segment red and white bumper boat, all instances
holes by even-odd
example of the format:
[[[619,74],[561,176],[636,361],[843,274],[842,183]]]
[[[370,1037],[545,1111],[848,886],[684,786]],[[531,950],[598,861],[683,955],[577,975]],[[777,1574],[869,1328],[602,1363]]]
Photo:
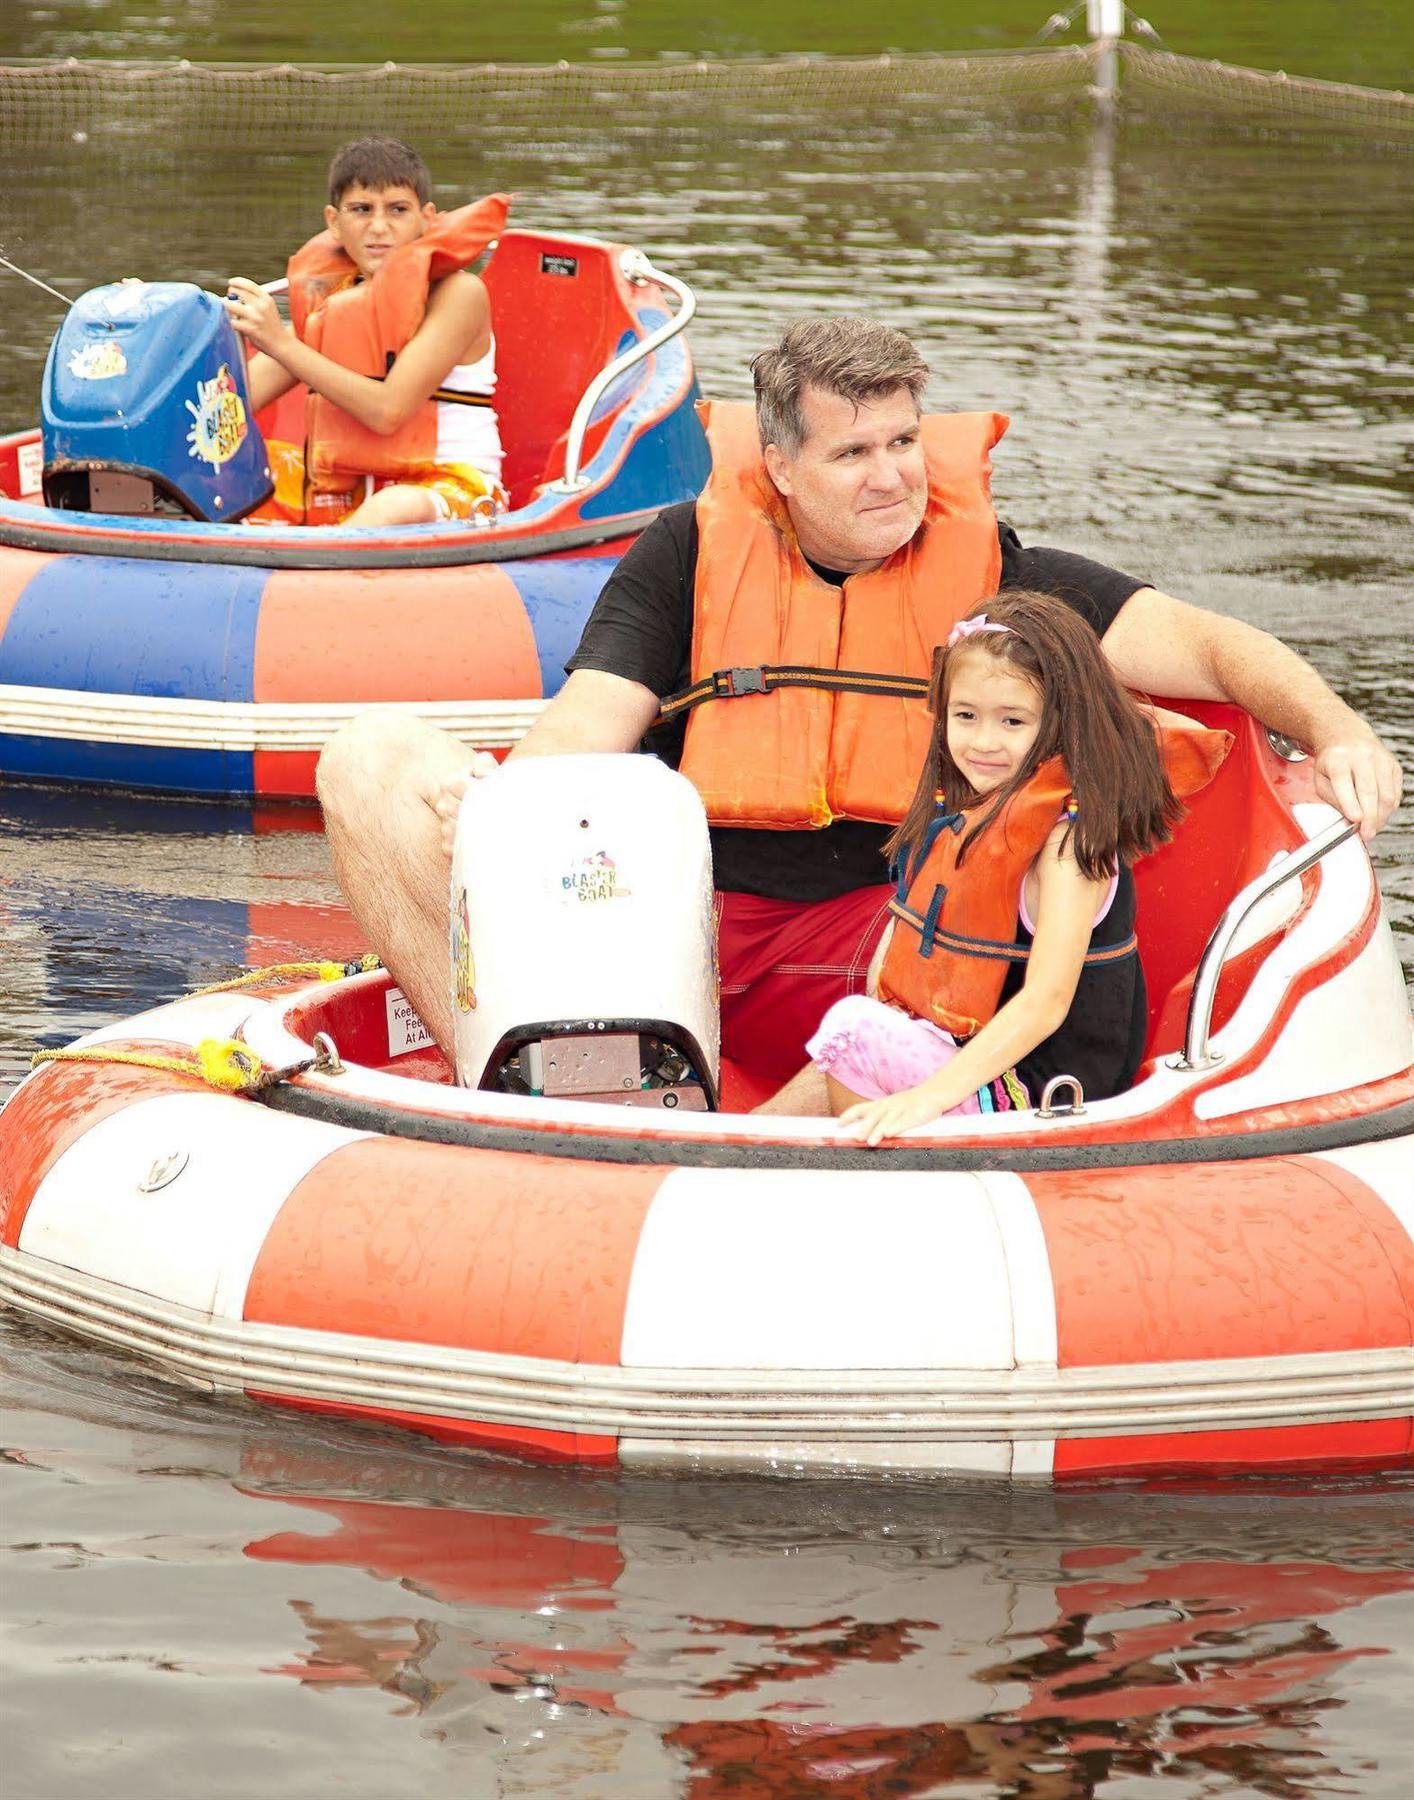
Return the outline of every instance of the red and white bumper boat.
[[[942,1469],[1059,1478],[1120,1472],[1405,1465],[1414,1446],[1414,1028],[1378,888],[1362,844],[1314,795],[1310,774],[1241,714],[1190,708],[1237,731],[1236,748],[1167,848],[1139,865],[1140,935],[1152,1002],[1150,1059],[1132,1091],[1076,1110],[1068,1090],[1037,1111],[946,1120],[870,1153],[823,1121],[692,1110],[643,1093],[625,1106],[459,1088],[382,970],[285,993],[196,995],[80,1041],[86,1059],[40,1067],[0,1113],[0,1296],[30,1314],[136,1354],[178,1379],[264,1401],[404,1425],[452,1441],[552,1458],[627,1465]],[[268,1070],[294,1070],[256,1095],[215,1092],[182,1072],[108,1060],[113,1054],[184,1060],[202,1041],[235,1038]]]

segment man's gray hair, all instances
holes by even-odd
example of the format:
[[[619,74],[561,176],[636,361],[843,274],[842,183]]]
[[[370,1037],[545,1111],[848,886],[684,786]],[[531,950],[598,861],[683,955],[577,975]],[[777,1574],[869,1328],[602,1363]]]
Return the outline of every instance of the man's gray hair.
[[[752,363],[758,426],[762,445],[775,444],[789,457],[797,454],[807,434],[801,400],[806,387],[814,387],[856,403],[876,401],[904,386],[919,404],[929,373],[928,366],[906,334],[866,318],[846,316],[797,321],[789,326],[778,345],[759,354]]]

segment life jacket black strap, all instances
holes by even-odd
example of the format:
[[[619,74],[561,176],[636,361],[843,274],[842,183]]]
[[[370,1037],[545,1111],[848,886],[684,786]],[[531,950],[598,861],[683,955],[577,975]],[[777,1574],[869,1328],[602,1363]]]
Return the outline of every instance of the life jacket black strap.
[[[889,913],[920,936],[919,953],[925,957],[930,956],[934,947],[939,946],[953,953],[988,960],[1025,963],[1029,956],[1029,946],[966,936],[940,928],[933,907],[926,916],[896,898],[888,906]],[[1123,941],[1089,950],[1083,961],[1083,967],[1101,966],[1120,961],[1137,953],[1137,937],[1131,932]]]
[[[473,394],[440,386],[429,396],[430,400],[451,404],[487,408],[494,408],[494,401],[491,396]],[[392,352],[386,352],[385,376],[373,378],[379,380],[385,380],[387,373],[391,372],[397,356]]]
[[[903,698],[926,698],[929,686],[928,678],[797,665],[739,667],[715,671],[661,702],[659,720],[668,720],[707,701],[767,693],[786,687],[809,688],[838,693],[856,693]]]
[[[895,898],[902,905],[907,899],[910,887],[944,828],[958,834],[965,828],[965,818],[961,812],[948,810],[945,804],[940,801],[935,806],[935,810],[920,839],[910,852],[904,851],[890,864],[889,873],[895,884]]]
[[[446,388],[437,388],[430,397],[434,401],[456,405],[490,409],[494,407],[494,401],[492,397],[484,395],[477,395]]]

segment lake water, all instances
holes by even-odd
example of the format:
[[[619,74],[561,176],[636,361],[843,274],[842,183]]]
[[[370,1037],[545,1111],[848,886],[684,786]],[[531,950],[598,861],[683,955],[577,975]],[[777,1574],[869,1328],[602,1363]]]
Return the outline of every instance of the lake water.
[[[1402,1800],[1414,1790],[1406,1717],[1414,1660],[1414,1485],[1372,1480],[1008,1490],[983,1483],[672,1481],[523,1468],[368,1431],[275,1416],[163,1387],[129,1364],[0,1316],[0,1655],[6,1800],[223,1800],[277,1786],[297,1794],[475,1800],[483,1796],[1013,1796],[1039,1800],[1355,1795]],[[637,242],[699,292],[693,343],[707,392],[743,396],[746,359],[793,313],[853,309],[887,314],[926,347],[939,405],[1003,407],[1015,420],[997,463],[998,502],[1026,539],[1082,551],[1282,634],[1414,763],[1411,549],[1411,160],[1355,140],[1257,135],[1123,106],[1110,122],[1082,101],[906,106],[869,97],[678,110],[616,104],[610,72],[601,99],[573,110],[494,95],[422,139],[442,200],[512,185],[521,219]],[[0,791],[0,1091],[18,1079],[31,1051],[245,964],[355,948],[309,813]],[[220,283],[233,270],[268,276],[316,221],[326,137],[295,115],[268,131],[133,120],[117,108],[24,135],[0,122],[0,252],[69,292],[128,273]],[[538,0],[493,40],[466,44],[467,9],[424,5],[392,48],[364,9],[21,3],[0,18],[0,54],[340,59],[531,57],[1017,48],[1035,33],[1040,7],[903,8],[884,34],[858,9],[723,5],[686,26],[673,7]],[[1410,29],[1381,10],[1184,3],[1155,20],[1175,49],[1376,84],[1407,85]],[[56,302],[3,276],[0,421],[29,422]],[[1406,967],[1414,967],[1414,810],[1403,809],[1375,852]]]

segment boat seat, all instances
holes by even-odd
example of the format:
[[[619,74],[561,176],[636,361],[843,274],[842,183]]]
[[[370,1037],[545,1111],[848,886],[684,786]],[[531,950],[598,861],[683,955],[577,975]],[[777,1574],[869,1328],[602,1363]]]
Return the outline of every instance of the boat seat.
[[[510,230],[503,234],[482,274],[491,295],[497,350],[497,405],[505,451],[503,478],[513,508],[526,504],[540,487],[563,473],[565,442],[576,405],[593,376],[642,333],[629,286],[617,269],[623,247],[527,230]],[[587,436],[584,460],[593,454],[617,409],[647,376],[648,361],[636,369]]]
[[[1146,1060],[1171,1055],[1182,1047],[1192,983],[1204,949],[1224,910],[1238,891],[1268,867],[1273,857],[1305,842],[1278,790],[1284,766],[1271,750],[1263,727],[1233,706],[1184,701],[1181,710],[1203,722],[1233,732],[1235,745],[1214,780],[1193,799],[1171,842],[1136,864],[1137,933],[1148,992],[1149,1016]],[[1265,958],[1290,928],[1290,922],[1227,961],[1217,994],[1212,1028],[1220,1028],[1232,1015]],[[1303,877],[1307,898],[1314,891],[1315,875]]]

